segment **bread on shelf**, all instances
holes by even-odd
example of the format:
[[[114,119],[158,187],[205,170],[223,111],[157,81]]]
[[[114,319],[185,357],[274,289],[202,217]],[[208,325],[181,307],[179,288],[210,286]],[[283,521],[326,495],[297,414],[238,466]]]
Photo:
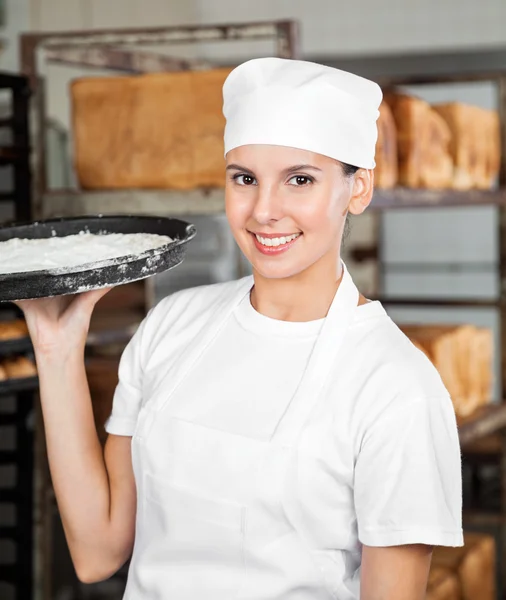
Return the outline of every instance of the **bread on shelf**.
[[[37,375],[37,370],[35,365],[29,358],[22,356],[3,360],[0,366],[3,367],[8,379],[29,378]]]
[[[451,139],[450,148],[454,165],[453,186],[457,190],[482,189],[490,189],[498,176],[500,159],[499,126],[499,119],[497,113],[479,107],[458,102],[437,104],[432,107],[447,123],[451,132]]]
[[[231,69],[222,68],[202,71],[152,74],[126,77],[84,78],[74,81],[71,90],[75,167],[80,187],[87,189],[152,188],[185,190],[200,187],[224,187],[225,175],[223,136],[225,121],[222,111],[222,86]]]
[[[419,98],[405,94],[390,91],[385,93],[384,99],[392,111],[397,131],[397,143],[399,159],[399,184],[407,187],[416,188],[441,189],[451,187],[453,179],[453,162],[450,152],[451,132],[445,121],[437,112],[433,110],[429,103]]]
[[[0,321],[0,341],[7,341],[15,339],[23,338],[28,336],[28,330],[25,321],[21,319],[16,320],[6,321]]]
[[[0,364],[0,382],[8,379],[8,376],[6,371],[4,367]]]
[[[495,600],[496,596],[495,567],[495,542],[492,536],[484,534],[465,532],[464,537],[464,546],[456,548],[448,547],[438,547],[434,549],[432,561],[433,568],[440,567],[452,571],[457,577],[459,581],[463,600]]]
[[[460,584],[458,577],[451,569],[435,566],[433,565],[430,570],[429,575],[427,590],[426,600],[461,600],[462,598]]]
[[[397,139],[397,132],[394,119],[390,108],[386,102],[382,102],[379,111],[379,117],[377,122],[378,128],[378,138],[376,146],[375,159],[376,164],[375,171],[375,188],[389,189],[394,188],[398,181],[398,162]]]

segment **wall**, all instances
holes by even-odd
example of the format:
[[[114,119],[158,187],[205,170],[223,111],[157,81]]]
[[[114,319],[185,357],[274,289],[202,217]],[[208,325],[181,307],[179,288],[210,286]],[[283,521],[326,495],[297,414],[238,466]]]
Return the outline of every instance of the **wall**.
[[[20,33],[28,28],[30,21],[30,16],[31,0],[6,0],[6,26],[0,29],[0,38],[5,42],[5,49],[0,54],[0,69],[10,71],[17,71],[19,67],[19,58],[17,37]]]
[[[302,26],[302,47],[305,55],[332,53],[337,54],[410,51],[415,50],[493,45],[506,43],[506,2],[502,0],[416,0],[351,0],[340,2],[333,0],[258,0],[246,4],[235,0],[222,0],[213,2],[208,0],[196,0],[199,21],[205,23],[271,19],[294,18],[299,20]]]
[[[22,31],[59,31],[80,30],[96,28],[115,28],[144,27],[195,22],[196,16],[192,1],[148,0],[10,0],[8,33],[11,42],[9,55],[0,56],[0,68],[18,68],[17,56],[18,52],[16,36]],[[70,123],[70,106],[68,98],[68,85],[71,80],[86,74],[97,75],[102,73],[53,65],[46,68],[46,74],[48,82],[47,97],[49,117],[60,127],[68,128]],[[175,54],[183,52],[180,48],[174,48]]]

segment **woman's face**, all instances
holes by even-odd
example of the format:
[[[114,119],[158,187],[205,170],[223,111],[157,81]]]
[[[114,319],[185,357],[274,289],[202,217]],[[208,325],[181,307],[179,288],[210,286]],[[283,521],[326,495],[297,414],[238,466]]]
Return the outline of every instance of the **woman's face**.
[[[363,211],[369,203],[372,195],[373,172],[360,169],[353,177],[345,177],[340,163],[328,157],[307,151],[287,147],[264,145],[246,145],[232,150],[227,154],[226,213],[236,242],[257,273],[267,278],[286,278],[295,276],[323,262],[336,272],[339,259],[341,240],[348,211],[357,214]]]

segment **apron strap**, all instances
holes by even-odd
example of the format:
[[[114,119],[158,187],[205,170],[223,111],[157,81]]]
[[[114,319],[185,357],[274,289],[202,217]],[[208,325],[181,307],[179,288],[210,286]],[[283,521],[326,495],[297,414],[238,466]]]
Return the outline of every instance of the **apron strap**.
[[[314,346],[302,378],[292,399],[271,438],[272,442],[285,446],[290,446],[294,445],[320,398],[322,390],[331,372],[338,368],[337,358],[343,346],[349,326],[353,322],[359,299],[359,293],[344,263],[342,263],[343,271],[343,276],[319,335]]]

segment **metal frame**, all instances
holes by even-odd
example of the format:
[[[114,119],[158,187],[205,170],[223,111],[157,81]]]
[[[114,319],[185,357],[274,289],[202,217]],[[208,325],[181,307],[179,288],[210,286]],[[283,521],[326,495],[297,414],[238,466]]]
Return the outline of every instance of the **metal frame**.
[[[443,190],[439,191],[398,189],[392,190],[378,190],[375,194],[375,210],[383,210],[393,208],[431,208],[457,206],[474,206],[497,205],[499,213],[498,223],[499,229],[499,280],[500,297],[497,302],[478,300],[465,301],[466,306],[498,305],[500,311],[501,323],[501,389],[506,401],[506,49],[492,51],[430,54],[423,54],[400,57],[391,57],[331,58],[319,57],[320,62],[332,66],[349,70],[377,81],[386,88],[402,85],[406,85],[477,81],[488,81],[496,84],[501,127],[501,162],[499,180],[499,189],[495,191],[472,190],[464,192],[452,190]],[[422,305],[434,305],[434,301],[419,299],[406,303]],[[506,514],[506,465],[505,467],[504,493],[505,499],[504,509]],[[462,305],[462,301],[457,301],[454,305]],[[399,304],[399,300],[392,300],[392,303]],[[389,304],[388,299],[384,298],[384,303]],[[448,305],[448,301],[440,303]]]
[[[33,547],[34,527],[33,509],[34,505],[34,435],[28,419],[35,407],[36,390],[38,385],[36,378],[6,381],[0,388],[0,397],[11,396],[15,399],[14,411],[0,414],[0,426],[13,428],[15,435],[15,449],[0,452],[0,464],[16,467],[16,482],[13,487],[0,490],[0,498],[3,503],[16,505],[15,525],[0,527],[0,538],[11,540],[16,544],[16,556],[14,564],[0,566],[0,580],[14,586],[14,599],[23,600],[32,597],[34,579],[33,575],[34,557]],[[18,221],[29,220],[31,216],[31,193],[30,146],[29,117],[30,95],[29,81],[26,77],[0,73],[0,89],[11,91],[11,115],[0,120],[0,126],[11,130],[13,145],[0,147],[0,162],[2,166],[11,165],[13,172],[13,190],[0,194],[0,201],[14,203],[14,218]],[[10,348],[9,352],[23,354],[28,348],[19,347],[18,351]],[[0,305],[0,310],[8,310],[12,313],[12,307],[8,305]],[[8,344],[0,342],[0,356]]]
[[[45,65],[52,63],[136,73],[206,69],[212,67],[208,62],[180,59],[132,48],[144,44],[177,44],[222,41],[274,40],[276,47],[276,52],[279,57],[294,58],[298,56],[298,25],[292,20],[252,23],[196,26],[181,26],[134,29],[116,29],[25,34],[20,38],[21,67],[24,74],[29,80],[34,99],[36,131],[34,137],[34,199],[33,208],[35,219],[43,215],[43,198],[47,194],[45,141],[46,137]],[[38,478],[36,510],[37,518],[35,571],[42,597],[48,599],[53,596],[49,561],[50,555],[44,545],[44,540],[51,540],[51,527],[54,504],[45,457],[44,439],[39,435],[37,441],[37,466]],[[112,339],[106,332],[92,333],[88,342],[106,343]],[[148,307],[153,293],[150,285],[146,285],[145,298]],[[43,424],[39,417],[36,430],[42,431]],[[126,326],[119,335],[131,331]],[[218,210],[222,204],[221,199],[215,206]],[[66,192],[62,192],[61,199],[66,198]],[[82,214],[87,212],[83,207]]]
[[[379,209],[421,207],[433,208],[441,206],[475,205],[494,204],[498,206],[499,267],[498,272],[500,296],[496,302],[488,303],[497,307],[500,315],[501,341],[501,380],[502,400],[498,406],[487,407],[477,415],[459,424],[461,444],[465,445],[490,434],[500,432],[502,439],[502,450],[500,458],[501,498],[501,515],[466,515],[465,522],[474,527],[489,527],[492,522],[500,527],[499,562],[500,567],[499,574],[502,595],[506,595],[506,201],[506,48],[485,51],[469,52],[453,52],[393,57],[384,56],[352,58],[325,57],[313,58],[324,64],[351,71],[374,80],[385,88],[404,85],[491,81],[497,85],[498,100],[501,128],[501,160],[499,182],[499,190],[495,192],[460,192],[450,191],[411,193],[407,190],[381,191],[374,196],[379,199]],[[434,305],[462,305],[462,301],[451,303],[419,299],[407,303],[423,306]],[[465,301],[466,306],[483,306],[484,300]],[[399,304],[403,300],[391,301],[384,299],[385,304]]]
[[[298,54],[298,25],[294,20],[274,21],[233,24],[176,26],[153,28],[114,29],[37,33],[22,34],[20,38],[20,58],[22,73],[30,79],[36,110],[37,125],[34,141],[34,212],[37,216],[41,213],[42,196],[47,190],[45,155],[46,122],[45,117],[44,67],[46,63],[72,64],[92,68],[117,69],[136,73],[157,70],[178,70],[210,67],[209,64],[196,61],[186,61],[152,53],[133,51],[126,47],[148,44],[163,44],[206,43],[216,41],[238,41],[271,40],[276,42],[277,56],[294,59]]]

